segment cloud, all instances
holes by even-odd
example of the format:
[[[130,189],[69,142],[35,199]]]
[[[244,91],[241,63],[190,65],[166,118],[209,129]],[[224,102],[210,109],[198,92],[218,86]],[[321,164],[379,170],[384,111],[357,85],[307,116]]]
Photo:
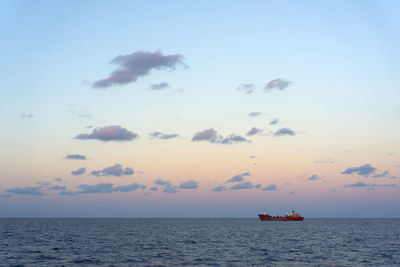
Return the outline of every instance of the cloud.
[[[62,178],[58,178],[60,177],[56,178],[53,180],[56,182],[63,182]]]
[[[74,171],[71,171],[71,175],[77,176],[80,175],[84,174],[86,172],[86,168],[84,167],[82,168],[80,168]]]
[[[214,143],[216,142],[217,138],[217,131],[212,128],[211,128],[209,129],[208,129],[195,133],[192,139],[192,141],[208,141]]]
[[[344,185],[343,187],[351,188],[354,187],[395,187],[398,185],[394,184],[367,184],[363,182],[356,182],[358,183]]]
[[[169,180],[156,179],[154,182],[156,185],[163,186],[162,192],[169,193],[173,194],[179,192],[179,188],[178,190],[177,186],[172,185]]]
[[[357,167],[350,167],[346,169],[346,170],[341,173],[344,174],[352,174],[357,173],[355,174],[361,175],[367,177],[371,174],[375,173],[376,169],[369,164],[367,164]]]
[[[94,170],[90,173],[93,175],[98,177],[103,176],[113,176],[120,177],[126,175],[132,175],[135,173],[134,172],[133,168],[129,167],[123,168],[124,167],[120,164],[115,164],[115,165],[108,167],[105,168],[101,170]]]
[[[336,192],[336,189],[332,189],[328,192]]]
[[[250,176],[250,173],[248,172],[244,172],[246,173],[239,174],[234,176],[226,181],[226,183],[239,182],[241,182],[245,180],[244,176]]]
[[[23,188],[14,188],[6,189],[5,191],[9,193],[11,193],[17,195],[43,195],[42,190],[41,192],[41,187],[33,187],[27,186]]]
[[[314,163],[319,164],[331,164],[335,163],[332,159],[329,159],[325,160],[320,160],[314,161]]]
[[[65,190],[66,188],[66,186],[62,186],[57,185],[47,188],[50,190],[56,191],[61,190]]]
[[[277,189],[277,185],[273,184],[271,184],[269,185],[262,189],[262,190],[267,191],[276,191]]]
[[[150,191],[158,191],[158,187],[156,186],[154,187],[149,188]]]
[[[21,117],[25,119],[30,119],[34,117],[34,114],[30,113],[21,113]]]
[[[275,125],[279,123],[280,122],[278,118],[271,120],[269,124],[271,125]]]
[[[75,154],[69,154],[65,156],[65,159],[80,160],[85,160],[87,159],[85,155]]]
[[[176,187],[178,186],[174,186],[169,184],[170,185],[165,185],[163,189],[163,192],[168,193],[174,194],[175,193],[179,192],[178,188]]]
[[[246,135],[249,136],[255,135],[260,133],[264,131],[263,130],[255,127],[254,127],[248,131]]]
[[[188,180],[188,181],[181,183],[179,187],[181,189],[197,189],[198,187],[198,183],[196,181],[192,180]]]
[[[5,194],[0,194],[0,198],[7,198],[12,197],[12,194],[8,193],[3,193]]]
[[[92,86],[92,88],[106,88],[115,85],[122,85],[134,82],[140,77],[148,75],[151,70],[156,70],[167,69],[174,70],[177,65],[187,66],[183,63],[184,57],[179,54],[165,55],[160,51],[151,52],[141,51],[137,51],[127,55],[120,55],[114,58],[110,63],[118,65],[117,69],[110,73],[108,78],[97,80]]]
[[[381,178],[389,176],[390,174],[388,170],[386,170],[381,174],[377,174],[372,177],[374,178]]]
[[[308,178],[308,180],[313,181],[318,180],[323,178],[315,174],[314,174]]]
[[[271,80],[264,88],[264,89],[269,91],[274,89],[283,90],[287,88],[293,82],[282,79],[273,79],[275,80]]]
[[[156,84],[152,84],[149,89],[150,90],[161,90],[166,89],[170,86],[169,84],[165,82],[163,82]]]
[[[243,142],[251,142],[241,136],[232,134],[226,137],[221,136],[217,135],[217,131],[212,128],[211,128],[195,133],[192,139],[192,141],[196,142],[199,141],[207,141],[211,143],[228,144],[238,143]]]
[[[278,137],[287,135],[290,136],[294,136],[297,134],[294,131],[289,128],[282,128],[273,133],[273,135]]]
[[[87,118],[91,118],[91,116],[88,112],[87,109],[83,109],[77,110],[70,108],[65,111],[69,113],[72,115],[76,115],[78,117]]]
[[[118,125],[113,125],[115,126],[106,126],[98,128],[95,128],[90,134],[86,134],[82,133],[75,137],[77,139],[85,140],[94,139],[107,142],[110,141],[119,141],[121,142],[126,141],[130,141],[139,137],[140,136],[136,133],[129,131],[129,130]]]
[[[262,115],[262,112],[252,112],[248,114],[248,117],[253,117],[251,118],[256,117]]]
[[[224,186],[218,186],[212,189],[211,190],[211,191],[218,192],[224,191],[228,189]]]
[[[166,134],[159,132],[153,132],[149,134],[151,137],[165,140],[166,139],[170,139],[179,137],[179,135],[177,134]]]
[[[292,191],[288,194],[293,195],[297,192],[296,191]]]
[[[73,191],[69,190],[65,191],[61,191],[60,190],[59,195],[63,195],[72,196],[83,194],[92,194],[103,193],[124,192],[131,192],[136,190],[140,188],[143,190],[147,187],[145,185],[141,185],[137,183],[132,183],[132,184],[114,187],[115,186],[111,183],[101,183],[93,185],[81,184],[78,191]]]
[[[239,86],[238,86],[237,90],[242,91],[244,91],[246,94],[250,94],[254,92],[255,86],[253,83],[244,83]]]
[[[254,185],[250,182],[248,181],[238,184],[236,184],[229,188],[231,190],[239,190],[246,189],[259,188],[262,186],[259,184]]]
[[[257,156],[253,155],[248,158],[252,159],[255,159],[256,157]]]
[[[167,180],[157,179],[153,182],[157,185],[163,186],[166,185],[171,185],[171,183]]]

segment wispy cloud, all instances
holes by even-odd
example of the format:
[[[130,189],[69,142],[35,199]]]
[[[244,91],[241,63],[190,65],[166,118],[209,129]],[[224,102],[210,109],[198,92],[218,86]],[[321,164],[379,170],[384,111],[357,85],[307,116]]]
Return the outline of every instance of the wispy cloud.
[[[279,123],[280,122],[278,118],[274,118],[276,119],[272,119],[269,123],[271,125],[275,125]]]
[[[116,186],[116,187],[111,183],[98,183],[100,184],[91,185],[83,184],[79,186],[79,190],[75,191],[68,190],[60,191],[59,195],[75,196],[73,195],[88,194],[108,193],[119,192],[131,192],[136,190],[140,188],[143,190],[147,187],[145,185],[141,185],[137,183],[133,183],[128,185],[120,186]]]
[[[84,167],[82,168],[80,168],[74,171],[71,171],[71,175],[77,176],[80,175],[84,174],[86,172],[86,168]]]
[[[156,84],[152,84],[149,89],[154,91],[157,90],[163,90],[169,88],[170,85],[169,84],[165,82],[163,82]]]
[[[262,189],[262,190],[267,191],[276,191],[278,187],[276,186],[278,185],[272,184],[271,184],[267,186]]]
[[[237,89],[237,90],[242,91],[243,91],[247,94],[250,94],[254,92],[255,86],[253,83],[244,83],[240,85],[239,85]]]
[[[80,160],[86,160],[86,156],[85,155],[77,154],[69,154],[65,156],[65,159]]]
[[[290,86],[290,85],[292,82],[287,80],[281,79],[273,79],[275,80],[271,80],[264,88],[264,89],[269,91],[274,89],[283,90]]]
[[[318,160],[314,161],[314,163],[319,164],[331,164],[336,163],[331,159],[328,159],[324,160]]]
[[[110,63],[118,65],[118,68],[111,73],[108,78],[98,80],[91,86],[94,88],[99,88],[103,89],[115,85],[123,85],[134,82],[140,77],[148,75],[151,70],[158,70],[165,69],[174,70],[177,65],[187,66],[183,63],[184,57],[179,54],[164,55],[161,51],[150,52],[142,51],[137,51],[127,55],[120,55],[114,58]]]
[[[262,186],[259,184],[254,185],[250,182],[248,181],[238,184],[236,184],[229,188],[231,190],[237,190],[248,189],[259,188]]]
[[[361,175],[367,177],[372,174],[375,173],[376,169],[369,164],[367,164],[357,167],[350,167],[343,171],[342,174],[352,174],[357,173],[355,174]]]
[[[262,112],[252,112],[248,114],[248,118],[249,117],[253,118],[259,116],[263,114]]]
[[[41,187],[35,187],[25,186],[27,187],[19,188],[12,188],[4,190],[9,193],[11,193],[17,195],[34,195],[36,196],[43,195],[42,190],[41,192]]]
[[[86,140],[93,139],[102,141],[106,142],[111,141],[120,141],[118,142],[130,141],[139,137],[140,136],[136,133],[129,131],[129,130],[118,125],[113,125],[115,126],[106,126],[94,129],[91,134],[86,134],[82,133],[75,137],[77,139]]]
[[[132,175],[135,173],[134,172],[133,168],[129,167],[123,168],[123,166],[122,165],[117,163],[117,164],[105,168],[101,170],[94,170],[90,173],[93,175],[98,177],[103,176],[113,176],[120,177],[126,175]]]
[[[250,129],[246,134],[248,136],[250,136],[258,134],[263,132],[263,130],[256,127],[254,127]]]
[[[21,113],[21,117],[25,119],[30,119],[34,117],[34,114],[32,113]]]
[[[315,174],[314,174],[307,178],[309,181],[313,181],[322,179],[322,177]]]
[[[356,182],[358,183],[351,184],[347,184],[342,187],[350,187],[348,188],[355,187],[397,187],[397,185],[395,184],[367,184],[363,182]]]
[[[179,137],[179,135],[177,134],[167,134],[159,132],[153,132],[149,134],[152,138],[156,138],[165,140],[167,139],[171,139]]]
[[[248,172],[244,172],[246,173],[239,174],[232,177],[225,182],[228,183],[241,182],[245,180],[244,176],[248,176],[252,175]]]

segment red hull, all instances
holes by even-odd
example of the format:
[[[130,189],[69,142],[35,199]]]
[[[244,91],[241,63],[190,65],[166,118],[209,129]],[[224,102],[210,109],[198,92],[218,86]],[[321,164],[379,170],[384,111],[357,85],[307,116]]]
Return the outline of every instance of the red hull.
[[[259,219],[262,221],[303,221],[304,219],[304,217],[296,216],[272,216],[264,214],[259,214]]]

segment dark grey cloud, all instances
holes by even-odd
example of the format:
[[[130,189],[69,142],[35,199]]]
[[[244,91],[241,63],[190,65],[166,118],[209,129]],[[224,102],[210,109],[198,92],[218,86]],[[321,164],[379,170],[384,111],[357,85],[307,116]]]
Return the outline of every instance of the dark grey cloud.
[[[165,69],[174,70],[177,65],[187,66],[183,63],[184,57],[179,54],[165,55],[160,51],[151,52],[141,51],[137,51],[127,55],[120,55],[114,58],[110,63],[118,65],[118,68],[111,73],[108,78],[102,79],[95,82],[92,86],[92,88],[106,88],[115,85],[122,85],[134,82],[140,77],[148,75],[151,70],[158,70]]]
[[[367,164],[357,167],[350,167],[343,171],[342,174],[352,174],[357,173],[355,174],[361,175],[367,177],[372,174],[375,173],[376,169],[369,164]]]
[[[262,112],[252,112],[248,114],[248,117],[253,117],[251,118],[256,117],[262,115]]]
[[[65,156],[65,159],[80,160],[85,160],[87,159],[85,155],[77,154],[69,154]]]
[[[156,138],[165,140],[167,139],[171,139],[179,137],[179,135],[177,134],[166,134],[159,132],[153,132],[149,134],[152,138]]]
[[[71,171],[71,175],[77,176],[80,175],[84,174],[86,172],[86,168],[84,167],[82,168],[80,168],[74,171]]]
[[[181,183],[179,187],[181,189],[197,189],[198,187],[198,183],[196,181],[192,180],[188,180],[188,181]]]
[[[217,186],[214,188],[210,190],[216,192],[226,191],[228,189],[224,186]]]
[[[30,113],[21,113],[21,117],[25,119],[30,119],[34,117],[34,114]]]
[[[23,188],[14,188],[6,189],[5,191],[9,193],[11,193],[17,195],[43,195],[42,190],[41,192],[41,187],[33,187],[27,186]]]
[[[289,128],[282,128],[278,130],[272,135],[279,137],[282,136],[286,136],[286,135],[290,136],[294,136],[297,134],[294,131]]]
[[[263,130],[255,127],[251,128],[246,134],[248,136],[250,136],[258,134],[263,132]]]
[[[126,141],[130,141],[139,137],[140,136],[136,133],[129,131],[129,130],[118,125],[113,125],[115,126],[106,126],[98,128],[95,128],[90,134],[86,134],[82,133],[75,137],[77,139],[85,140],[94,139],[107,142],[110,141],[119,141],[121,142]]]
[[[281,79],[273,79],[275,80],[271,80],[264,88],[264,89],[269,91],[274,89],[283,90],[290,86],[290,85],[292,82],[287,80]]]
[[[250,173],[248,172],[244,172],[246,173],[239,174],[232,177],[226,181],[226,183],[239,182],[241,182],[245,180],[244,176],[245,177],[246,176],[250,176]]]
[[[171,183],[167,180],[159,179],[157,179],[153,182],[157,185],[163,186],[166,185],[171,185]]]
[[[323,178],[315,174],[314,174],[306,179],[309,179],[307,180],[313,181],[322,179]]]
[[[150,191],[158,191],[158,187],[156,186],[154,187],[149,188]]]
[[[239,190],[246,189],[259,188],[262,186],[259,184],[254,185],[250,182],[248,181],[238,184],[236,184],[229,188],[231,190]]]
[[[62,186],[57,185],[50,187],[47,189],[55,191],[64,190],[66,189],[66,186]]]
[[[394,184],[367,184],[363,182],[356,182],[358,183],[344,185],[343,187],[351,188],[354,187],[395,187],[398,185]]]
[[[129,167],[123,168],[124,167],[120,164],[115,164],[115,165],[108,167],[105,168],[101,170],[94,170],[90,173],[93,175],[98,177],[103,176],[113,176],[120,177],[126,175],[132,175],[135,173],[134,172],[133,168]]]
[[[262,189],[262,190],[267,191],[276,191],[277,189],[277,185],[273,184],[271,184],[267,186]]]
[[[242,91],[244,91],[246,94],[250,94],[254,92],[255,86],[253,83],[244,83],[239,86],[238,86],[237,90]]]
[[[149,89],[152,90],[160,90],[167,89],[169,86],[169,84],[165,82],[163,82],[156,84],[152,84]]]
[[[271,125],[275,125],[279,123],[280,122],[278,118],[274,118],[276,119],[272,119],[269,124]]]
[[[241,136],[232,134],[226,137],[221,136],[217,134],[217,131],[212,128],[201,131],[200,131],[194,134],[192,141],[196,142],[197,141],[207,141],[211,143],[227,144],[231,144],[245,142],[251,142]]]

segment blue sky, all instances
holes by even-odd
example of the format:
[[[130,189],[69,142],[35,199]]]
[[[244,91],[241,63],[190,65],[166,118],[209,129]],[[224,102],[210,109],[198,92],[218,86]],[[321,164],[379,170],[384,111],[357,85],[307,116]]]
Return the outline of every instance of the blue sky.
[[[0,140],[0,209],[0,216],[141,216],[195,216],[194,206],[201,216],[249,216],[265,209],[283,213],[294,204],[308,216],[369,216],[373,213],[383,216],[400,216],[399,202],[400,149],[398,140],[400,114],[399,89],[400,5],[399,1],[301,1],[145,1],[1,1],[0,6],[1,55],[0,110],[3,131]],[[102,88],[92,88],[95,82],[107,77],[120,66],[111,62],[116,56],[131,58],[142,53],[162,53],[160,58],[177,55],[182,59],[171,67],[152,68],[148,73],[129,83]],[[111,130],[125,129],[139,136],[123,142],[73,138],[81,134],[89,136],[94,129]],[[66,195],[36,182],[46,182],[65,187],[68,192],[79,192],[81,185],[114,184],[109,193]],[[170,181],[170,188],[193,180],[199,187],[170,194],[160,185],[158,191],[150,190],[158,178]],[[136,170],[133,175],[111,176],[97,176],[92,174],[116,164]],[[242,182],[251,182],[252,187],[244,190],[227,190],[234,187],[223,184],[230,178],[246,172],[252,173]],[[369,163],[376,170],[367,176],[343,173],[345,169],[362,167]],[[278,79],[289,83],[284,89],[264,90],[268,83]],[[43,195],[17,194],[10,188],[37,188]],[[216,131],[215,139],[194,140],[196,133],[205,134],[208,128]],[[135,184],[146,186],[130,192],[121,192],[121,187]],[[85,155],[86,160],[67,160],[66,156],[73,154]],[[230,141],[226,146],[223,141],[233,136],[245,138],[245,142]],[[282,136],[275,135],[281,129],[290,129],[295,134]],[[256,135],[245,135],[254,127],[259,130]],[[240,88],[247,84],[253,91],[248,93]],[[149,90],[162,83],[167,84],[165,88]],[[320,205],[316,205],[325,194],[330,195]],[[218,186],[226,187],[221,192],[211,191]],[[260,112],[260,116],[248,117],[250,112]],[[348,187],[362,181],[366,186]],[[261,190],[275,184],[275,190]],[[268,123],[278,118],[276,126]],[[62,178],[62,182],[55,182],[54,178]]]

